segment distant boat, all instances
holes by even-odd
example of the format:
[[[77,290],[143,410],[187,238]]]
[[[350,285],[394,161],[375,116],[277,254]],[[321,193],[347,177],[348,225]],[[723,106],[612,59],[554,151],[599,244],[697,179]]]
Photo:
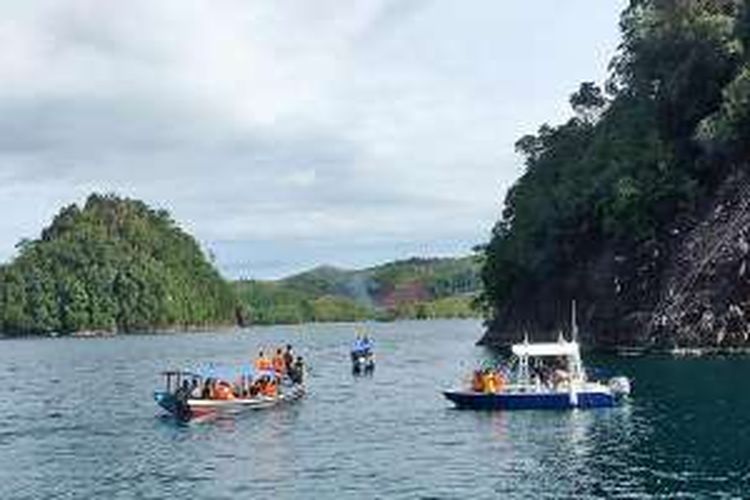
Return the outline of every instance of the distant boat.
[[[372,341],[366,336],[362,337],[358,337],[353,346],[350,354],[352,365],[352,371],[354,375],[363,374],[370,374],[374,372],[375,366],[375,358]]]

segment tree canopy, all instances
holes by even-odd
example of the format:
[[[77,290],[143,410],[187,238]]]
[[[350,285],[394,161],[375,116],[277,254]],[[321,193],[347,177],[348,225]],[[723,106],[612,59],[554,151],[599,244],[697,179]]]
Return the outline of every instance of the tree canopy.
[[[520,138],[515,147],[525,160],[525,171],[507,193],[502,213],[482,251],[484,258],[482,303],[490,318],[497,318],[519,289],[535,286],[564,271],[604,241],[628,246],[652,239],[679,214],[693,210],[746,154],[750,145],[750,13],[747,0],[633,0],[621,16],[622,45],[610,65],[610,75],[603,90],[591,82],[584,82],[569,100],[576,116],[558,126],[542,125],[537,133]]]
[[[177,226],[166,211],[151,209],[142,202],[109,195],[92,194],[82,207],[73,205],[63,208],[37,240],[19,243],[19,254],[11,264],[0,267],[0,331],[13,334],[67,333],[85,331],[131,332],[176,327],[200,326],[234,322],[236,302],[233,290],[206,259],[196,241]]]

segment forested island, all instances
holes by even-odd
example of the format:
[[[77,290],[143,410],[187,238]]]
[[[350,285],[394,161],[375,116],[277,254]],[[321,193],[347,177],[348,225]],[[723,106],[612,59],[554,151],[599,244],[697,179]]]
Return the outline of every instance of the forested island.
[[[503,213],[484,249],[482,304],[489,320],[485,343],[505,344],[522,338],[523,332],[546,332],[550,337],[567,324],[571,300],[577,299],[582,334],[586,343],[603,348],[634,347],[659,350],[686,347],[735,348],[749,345],[750,291],[750,173],[748,163],[750,143],[750,2],[733,0],[632,0],[621,16],[622,43],[610,66],[610,75],[603,90],[588,81],[569,99],[576,116],[558,126],[542,125],[536,134],[522,137],[515,146],[525,159],[525,172],[506,195]]]
[[[19,254],[12,263],[0,267],[0,332],[9,335],[65,333],[94,334],[192,328],[236,324],[236,299],[233,289],[207,260],[196,241],[178,227],[166,211],[152,209],[139,201],[95,194],[89,197],[82,208],[72,204],[62,209],[38,239],[19,243]]]
[[[227,281],[207,258],[194,238],[182,230],[166,211],[152,209],[143,202],[111,195],[92,194],[81,207],[74,204],[63,208],[38,239],[19,242],[17,258],[0,268],[0,335],[39,335],[62,334],[93,335],[287,323],[468,317],[477,314],[471,306],[480,285],[479,264],[475,257],[456,259],[411,259],[357,271],[323,267],[278,281]]]

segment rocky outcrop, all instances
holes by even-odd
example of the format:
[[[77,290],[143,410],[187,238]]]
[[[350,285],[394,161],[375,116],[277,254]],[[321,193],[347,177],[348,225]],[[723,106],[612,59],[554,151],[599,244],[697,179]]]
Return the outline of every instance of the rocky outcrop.
[[[601,349],[636,348],[650,350],[671,350],[683,348],[708,348],[729,349],[750,347],[750,175],[739,172],[727,178],[711,199],[692,215],[683,215],[657,237],[630,247],[623,247],[611,242],[592,242],[587,252],[582,252],[580,262],[561,273],[518,290],[494,321],[489,323],[487,332],[480,342],[487,344],[507,344],[520,340],[527,332],[535,340],[556,338],[559,330],[568,330],[570,302],[577,299],[580,332],[584,342]]]

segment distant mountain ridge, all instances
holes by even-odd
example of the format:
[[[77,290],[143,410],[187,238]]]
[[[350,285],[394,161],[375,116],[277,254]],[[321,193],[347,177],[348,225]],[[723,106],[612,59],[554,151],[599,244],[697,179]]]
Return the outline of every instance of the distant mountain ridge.
[[[473,256],[454,258],[412,258],[361,269],[351,270],[325,265],[275,281],[263,281],[243,280],[236,283],[240,299],[246,306],[246,314],[250,323],[290,323],[308,321],[354,321],[368,319],[426,318],[439,317],[464,317],[476,315],[471,304],[481,285],[479,260]]]

